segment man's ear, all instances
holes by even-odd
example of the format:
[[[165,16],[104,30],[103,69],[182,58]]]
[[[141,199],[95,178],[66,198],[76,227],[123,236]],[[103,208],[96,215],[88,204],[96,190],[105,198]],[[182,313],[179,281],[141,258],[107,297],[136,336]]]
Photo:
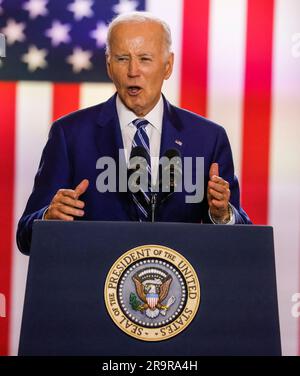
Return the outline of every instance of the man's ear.
[[[111,58],[109,54],[106,54],[106,65],[107,73],[110,79],[112,79],[111,70],[110,60]]]
[[[164,79],[167,80],[171,75],[173,70],[174,60],[174,53],[172,52],[170,52],[166,63],[165,71],[165,75]]]

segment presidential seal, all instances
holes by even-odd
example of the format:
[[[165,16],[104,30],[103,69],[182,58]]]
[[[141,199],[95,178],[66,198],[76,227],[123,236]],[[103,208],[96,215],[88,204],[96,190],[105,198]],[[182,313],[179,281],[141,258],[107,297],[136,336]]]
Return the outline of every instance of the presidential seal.
[[[112,266],[107,276],[104,291],[105,302],[109,315],[117,326],[130,336],[145,341],[161,341],[172,337],[178,334],[188,326],[196,315],[200,301],[200,284],[196,273],[191,264],[178,252],[165,246],[155,245],[143,245],[130,250],[123,254]]]

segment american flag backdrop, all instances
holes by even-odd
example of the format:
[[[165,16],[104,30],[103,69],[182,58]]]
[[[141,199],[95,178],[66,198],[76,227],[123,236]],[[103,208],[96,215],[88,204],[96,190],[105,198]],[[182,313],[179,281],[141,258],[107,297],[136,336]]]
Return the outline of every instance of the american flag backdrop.
[[[17,249],[15,241],[16,226],[31,191],[41,154],[52,121],[64,114],[105,100],[115,91],[105,72],[104,48],[107,24],[112,17],[123,12],[146,9],[166,20],[171,25],[175,58],[173,77],[164,85],[164,94],[173,103],[203,115],[224,126],[229,136],[234,156],[236,173],[240,179],[242,204],[255,224],[267,224],[274,227],[280,323],[283,352],[286,356],[299,354],[299,319],[292,314],[295,294],[300,291],[300,236],[300,155],[299,151],[300,129],[300,0],[294,0],[85,0],[0,0],[0,32],[5,34],[7,42],[6,57],[0,63],[0,295],[0,355],[17,353],[28,261]]]

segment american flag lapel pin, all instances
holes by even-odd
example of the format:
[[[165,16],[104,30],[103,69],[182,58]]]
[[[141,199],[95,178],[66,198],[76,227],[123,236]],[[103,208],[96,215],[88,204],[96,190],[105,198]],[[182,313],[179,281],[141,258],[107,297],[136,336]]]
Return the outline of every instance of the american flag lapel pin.
[[[175,142],[177,145],[182,146],[183,142],[182,144],[182,141],[181,141],[177,139],[176,138]]]

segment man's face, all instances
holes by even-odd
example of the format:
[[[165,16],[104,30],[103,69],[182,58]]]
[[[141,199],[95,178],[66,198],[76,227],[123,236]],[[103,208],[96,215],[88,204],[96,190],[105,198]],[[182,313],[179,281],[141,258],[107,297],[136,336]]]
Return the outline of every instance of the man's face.
[[[154,22],[132,23],[120,23],[112,30],[111,47],[110,53],[107,59],[107,66],[108,74],[114,83],[118,93],[123,103],[139,117],[144,116],[153,109],[160,97],[161,89],[164,80],[169,78],[172,72],[173,64],[173,54],[166,51],[163,29],[161,25]]]

